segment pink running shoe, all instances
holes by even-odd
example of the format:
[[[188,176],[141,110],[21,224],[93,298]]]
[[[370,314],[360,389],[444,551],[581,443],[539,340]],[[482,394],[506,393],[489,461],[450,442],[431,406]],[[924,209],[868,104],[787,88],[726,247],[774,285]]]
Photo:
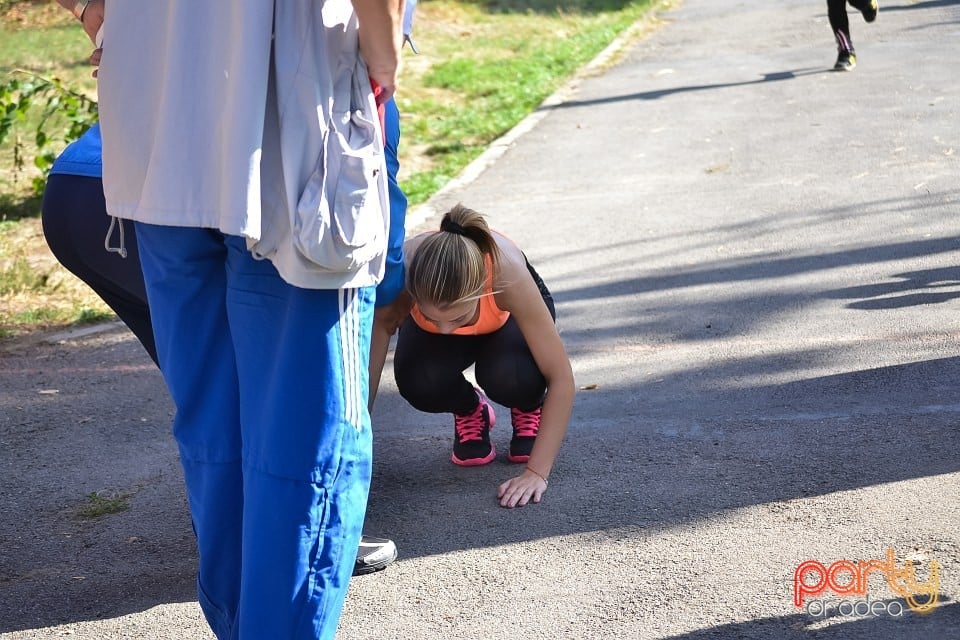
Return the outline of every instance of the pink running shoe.
[[[491,406],[481,391],[477,389],[478,404],[472,413],[462,416],[454,413],[455,423],[455,437],[451,461],[460,466],[476,466],[488,464],[496,457],[495,448],[490,440],[489,433],[495,422],[495,415]]]
[[[513,436],[511,440],[509,453],[507,457],[511,463],[524,463],[528,461],[539,429],[542,407],[537,407],[534,411],[525,412],[515,408],[511,408],[511,420],[513,428]]]

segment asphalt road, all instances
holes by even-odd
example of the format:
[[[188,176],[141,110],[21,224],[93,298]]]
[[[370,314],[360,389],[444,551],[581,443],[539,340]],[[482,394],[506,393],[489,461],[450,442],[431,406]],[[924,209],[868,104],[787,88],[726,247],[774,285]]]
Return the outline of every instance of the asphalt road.
[[[869,26],[849,11],[860,66],[852,73],[832,73],[835,52],[823,1],[687,0],[663,11],[631,44],[568,86],[416,214],[414,226],[434,226],[437,214],[457,201],[477,209],[523,247],[552,290],[579,387],[572,424],[543,503],[512,511],[496,507],[494,488],[515,470],[503,462],[469,470],[449,464],[450,419],[416,412],[399,399],[388,371],[375,414],[375,471],[367,530],[395,538],[401,558],[386,571],[353,580],[338,635],[341,640],[455,638],[698,640],[714,639],[919,640],[960,639],[960,398],[957,393],[960,297],[958,0],[881,1],[880,18]],[[195,601],[193,545],[174,448],[168,434],[171,406],[155,369],[126,330],[118,327],[88,335],[66,335],[12,346],[0,356],[0,639],[210,638]],[[795,607],[795,569],[808,559],[835,570],[828,588]],[[76,514],[93,491],[114,491],[131,505],[121,513],[87,521]],[[851,576],[876,559],[860,593],[838,594]],[[931,613],[913,611],[927,598],[904,598],[929,588],[937,597]],[[493,437],[504,447],[510,434],[498,426]]]

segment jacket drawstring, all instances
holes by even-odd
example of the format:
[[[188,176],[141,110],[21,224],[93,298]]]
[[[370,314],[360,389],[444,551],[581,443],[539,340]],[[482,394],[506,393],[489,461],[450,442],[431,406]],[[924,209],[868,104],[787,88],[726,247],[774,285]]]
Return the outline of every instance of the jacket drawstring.
[[[127,251],[125,245],[125,231],[122,219],[111,216],[108,231],[104,241],[104,246],[107,252],[118,253],[122,259],[127,257]],[[119,227],[119,245],[116,247],[111,247],[110,242],[115,227]]]

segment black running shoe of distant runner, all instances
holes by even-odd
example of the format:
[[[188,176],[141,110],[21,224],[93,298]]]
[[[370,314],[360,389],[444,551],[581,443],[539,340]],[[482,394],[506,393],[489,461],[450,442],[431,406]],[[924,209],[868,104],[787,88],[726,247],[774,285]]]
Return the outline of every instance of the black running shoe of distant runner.
[[[856,57],[854,51],[840,51],[836,62],[834,66],[834,71],[852,71],[856,65]]]

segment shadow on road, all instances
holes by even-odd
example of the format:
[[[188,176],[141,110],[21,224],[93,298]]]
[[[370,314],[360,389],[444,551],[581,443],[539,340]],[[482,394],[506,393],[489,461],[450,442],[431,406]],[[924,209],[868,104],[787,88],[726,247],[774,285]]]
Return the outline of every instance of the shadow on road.
[[[556,251],[536,263],[564,275],[547,281],[556,296],[561,325],[581,386],[567,440],[543,504],[512,512],[498,508],[494,496],[497,484],[519,470],[503,462],[466,470],[448,462],[452,428],[448,416],[423,415],[405,405],[389,382],[383,386],[374,415],[375,464],[367,531],[397,540],[401,560],[576,534],[614,541],[692,525],[745,508],[775,511],[791,501],[960,471],[960,452],[955,443],[960,357],[927,356],[936,344],[947,354],[959,337],[892,328],[872,335],[835,335],[791,324],[791,311],[813,307],[833,316],[899,312],[956,299],[960,272],[952,266],[906,267],[901,262],[947,256],[960,248],[960,237],[943,233],[938,237],[863,246],[820,245],[803,255],[771,249],[701,261],[673,255],[668,268],[646,270],[638,265],[664,257],[656,236],[625,257],[616,242]],[[98,336],[13,347],[0,355],[0,633],[120,616],[167,603],[194,601],[195,552],[176,451],[169,434],[171,407],[158,372],[129,333],[116,330]],[[867,618],[804,631],[810,617],[801,614],[729,624],[673,638],[847,638],[857,637],[914,638],[927,623],[960,620],[958,605],[951,602],[927,618],[911,617],[900,626]],[[820,220],[868,221],[872,211],[910,211],[925,205],[920,197],[874,202],[792,218],[773,212],[741,224],[716,227],[688,240],[691,257],[718,237],[738,234],[745,244],[772,230],[800,233]],[[559,105],[584,106],[750,84],[774,83],[817,72],[795,69],[735,83],[668,88]],[[104,490],[126,494],[130,509],[89,521],[76,515],[89,494]],[[870,271],[870,281],[829,279],[831,273],[849,268]],[[579,278],[586,255],[604,282],[594,285]],[[510,438],[505,410],[493,436],[501,449]],[[930,540],[933,557],[957,552],[950,540]],[[880,9],[885,12],[958,4],[941,0]],[[912,340],[911,359],[897,359],[903,340]],[[926,197],[956,203],[957,191]],[[800,514],[797,528],[818,526]],[[888,355],[860,362],[861,353]]]
[[[682,635],[671,636],[666,640],[711,640],[724,639],[751,640],[871,640],[879,638],[886,640],[916,640],[920,638],[937,638],[944,628],[960,628],[960,605],[954,603],[938,608],[935,612],[926,616],[910,613],[906,605],[901,603],[903,610],[907,611],[902,618],[891,618],[884,614],[873,617],[852,617],[847,620],[837,615],[825,621],[811,622],[811,617],[804,613],[780,617],[762,619],[713,627]]]
[[[692,524],[731,510],[960,471],[960,450],[942,445],[956,434],[954,381],[960,378],[960,358],[940,358],[781,382],[769,381],[826,362],[848,346],[814,335],[804,348],[735,355],[728,360],[670,369],[662,359],[711,340],[750,340],[751,331],[771,320],[743,312],[763,308],[768,316],[812,300],[836,300],[860,313],[871,312],[866,302],[923,291],[957,279],[954,268],[899,273],[902,280],[891,289],[880,268],[877,284],[781,294],[777,299],[745,287],[731,298],[712,296],[708,328],[700,306],[658,304],[653,318],[639,298],[689,287],[791,277],[795,274],[852,265],[871,265],[957,250],[954,237],[824,252],[808,256],[762,256],[749,260],[722,260],[665,275],[642,274],[585,289],[552,282],[561,315],[585,301],[603,305],[606,329],[575,318],[564,335],[574,359],[600,362],[580,383],[597,382],[597,389],[580,391],[567,443],[545,503],[516,512],[497,508],[493,496],[497,484],[518,470],[501,462],[475,470],[449,464],[450,428],[447,417],[421,414],[408,407],[387,384],[375,413],[375,471],[367,531],[396,539],[403,559],[592,531],[601,536],[632,536]],[[0,420],[0,463],[5,477],[0,538],[0,632],[121,615],[160,604],[194,600],[194,552],[175,449],[168,436],[170,409],[159,375],[133,338],[121,330],[99,337],[5,352],[0,360],[2,416]],[[88,494],[106,487],[130,492],[130,510],[93,521],[79,521],[71,512]],[[758,621],[736,627],[748,637],[775,622]],[[500,447],[510,437],[506,428],[494,432]],[[931,303],[930,297],[915,297],[911,303]]]
[[[833,72],[820,68],[800,69],[766,73],[756,79],[738,82],[724,83],[715,83],[703,85],[677,87],[625,94],[589,100],[567,100],[561,103],[540,106],[539,110],[550,110],[580,107],[593,106],[615,102],[637,100],[655,100],[675,94],[746,86],[794,79],[799,77]]]

